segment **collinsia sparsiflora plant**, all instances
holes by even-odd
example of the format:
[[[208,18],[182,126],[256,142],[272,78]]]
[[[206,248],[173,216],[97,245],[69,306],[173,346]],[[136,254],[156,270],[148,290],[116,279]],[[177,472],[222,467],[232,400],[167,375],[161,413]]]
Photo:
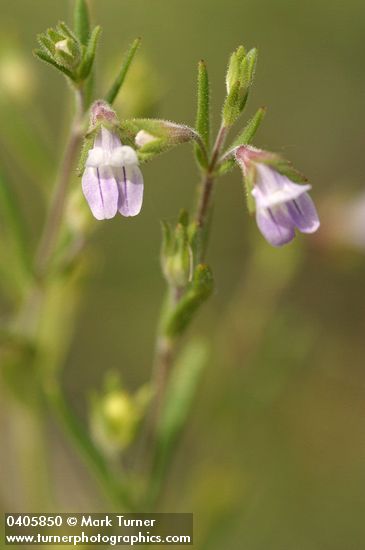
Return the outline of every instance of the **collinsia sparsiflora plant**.
[[[136,38],[126,53],[114,83],[102,98],[95,97],[93,87],[95,58],[101,27],[90,28],[86,0],[75,0],[74,29],[62,22],[38,36],[39,48],[34,52],[37,57],[64,75],[75,98],[75,112],[65,153],[55,183],[34,263],[19,262],[22,284],[16,295],[15,319],[10,319],[11,345],[19,344],[19,355],[28,368],[30,362],[37,374],[31,381],[36,384],[41,404],[47,403],[89,464],[110,497],[125,509],[152,506],[164,481],[175,444],[183,428],[207,358],[205,345],[192,341],[180,352],[181,337],[213,289],[213,276],[206,257],[216,180],[239,163],[244,173],[249,211],[256,211],[257,225],[270,244],[278,246],[290,241],[296,228],[308,234],[319,227],[317,212],[307,193],[309,185],[298,185],[299,175],[281,157],[254,148],[250,145],[265,115],[265,108],[259,108],[230,145],[225,146],[229,133],[245,109],[252,89],[257,59],[257,49],[246,50],[241,45],[230,57],[226,79],[226,95],[222,109],[221,124],[215,139],[211,141],[210,86],[206,64],[199,61],[196,122],[193,126],[165,120],[142,118],[119,120],[112,106],[121,88],[140,43]],[[67,219],[74,169],[84,139],[79,171],[83,193],[94,217],[99,220],[113,218],[118,212],[127,217],[136,215],[141,211],[143,196],[143,178],[139,166],[183,143],[191,142],[200,174],[197,203],[192,213],[182,210],[176,224],[162,222],[161,266],[167,289],[157,333],[153,373],[147,393],[152,399],[134,400],[123,390],[116,401],[114,389],[111,408],[109,390],[95,398],[90,416],[91,428],[90,433],[81,426],[67,402],[59,379],[66,345],[65,320],[75,315],[74,286],[84,258],[84,247],[92,222],[91,214],[88,229]],[[119,453],[136,453],[140,448],[147,461],[130,460],[125,462],[140,465],[131,477],[141,476],[143,483],[137,483],[137,489],[126,482],[122,464],[115,468],[115,455]],[[102,442],[113,442],[113,465],[109,463],[110,448],[106,449]]]

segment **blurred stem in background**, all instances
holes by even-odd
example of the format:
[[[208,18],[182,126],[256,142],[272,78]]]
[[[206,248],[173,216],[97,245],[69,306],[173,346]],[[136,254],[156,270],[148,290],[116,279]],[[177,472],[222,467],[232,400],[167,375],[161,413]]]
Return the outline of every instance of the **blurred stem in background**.
[[[52,197],[48,215],[42,234],[36,257],[35,271],[38,276],[42,277],[47,268],[48,263],[57,244],[58,239],[63,220],[69,185],[72,177],[85,129],[83,124],[85,113],[84,91],[81,87],[74,90],[75,102],[75,112],[68,141],[61,166],[60,166]]]

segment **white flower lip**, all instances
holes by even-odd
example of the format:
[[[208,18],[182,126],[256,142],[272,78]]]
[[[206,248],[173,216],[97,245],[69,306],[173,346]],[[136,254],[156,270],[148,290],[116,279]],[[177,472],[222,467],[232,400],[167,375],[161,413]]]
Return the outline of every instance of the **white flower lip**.
[[[111,151],[109,151],[97,146],[89,151],[88,158],[86,162],[86,166],[98,168],[103,167],[112,167],[116,168],[128,165],[138,165],[138,158],[136,153],[130,146],[120,146]]]
[[[138,165],[138,158],[136,153],[132,147],[126,146],[116,147],[111,153],[110,156],[110,166],[118,167],[128,165]]]
[[[268,194],[263,193],[258,186],[252,190],[252,194],[257,201],[260,208],[270,208],[296,199],[304,193],[311,189],[311,185],[308,184],[304,185],[300,185],[291,183],[289,184],[284,184],[282,188],[272,191]]]
[[[94,167],[98,167],[107,165],[108,164],[107,160],[107,152],[101,147],[95,147],[91,149],[90,149],[86,163],[86,166]]]

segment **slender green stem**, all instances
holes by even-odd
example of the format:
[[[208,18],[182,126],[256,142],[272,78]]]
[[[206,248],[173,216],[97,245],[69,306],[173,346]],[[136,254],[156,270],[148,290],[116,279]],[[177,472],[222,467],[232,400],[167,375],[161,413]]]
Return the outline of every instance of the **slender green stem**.
[[[157,336],[152,383],[155,391],[152,409],[152,423],[158,422],[159,412],[163,402],[169,377],[174,361],[179,343],[179,339],[170,339],[164,332],[164,325],[163,320],[166,314],[166,303],[162,307],[160,329]],[[212,152],[211,158],[207,168],[204,173],[201,185],[201,192],[197,208],[195,221],[202,232],[205,229],[211,205],[212,193],[215,179],[214,174],[219,156],[227,136],[228,128],[222,125],[218,133]],[[172,292],[173,299],[169,299],[167,308],[170,312],[177,306],[184,294],[183,292],[176,293]],[[203,253],[201,252],[197,262],[201,262],[203,258]]]
[[[42,276],[46,273],[48,265],[58,241],[59,234],[62,223],[70,181],[79,149],[82,140],[83,132],[84,98],[82,89],[75,89],[75,113],[68,142],[56,182],[49,212],[40,241],[39,247],[36,256],[35,268],[37,275]]]

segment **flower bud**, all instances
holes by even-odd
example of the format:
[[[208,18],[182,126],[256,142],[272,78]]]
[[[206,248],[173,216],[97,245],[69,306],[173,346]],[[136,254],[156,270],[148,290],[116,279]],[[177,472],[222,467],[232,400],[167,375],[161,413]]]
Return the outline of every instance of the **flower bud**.
[[[117,455],[131,444],[135,436],[145,410],[150,398],[150,392],[143,386],[135,395],[131,395],[122,389],[118,380],[113,379],[111,387],[107,387],[103,395],[99,396],[93,396],[90,418],[91,430],[94,441],[106,454],[112,457]],[[110,384],[110,376],[106,385]]]
[[[90,126],[89,131],[95,128],[98,124],[114,125],[118,125],[118,120],[117,116],[115,112],[112,108],[106,101],[102,100],[98,100],[93,103],[90,112]]]
[[[46,32],[39,34],[37,38],[40,48],[34,50],[34,54],[43,61],[51,65],[66,75],[72,82],[82,82],[88,77],[93,66],[97,46],[100,34],[100,26],[95,27],[91,33],[86,44],[81,44],[80,40],[64,22],[59,22],[55,28],[49,28]]]
[[[195,130],[183,124],[179,124],[164,120],[154,119],[133,119],[124,121],[121,124],[122,135],[131,140],[139,147],[139,157],[143,160],[148,160],[153,157],[168,150],[177,145],[194,140],[199,141],[199,136]]]
[[[135,142],[138,147],[142,147],[147,144],[152,142],[157,138],[152,135],[144,130],[140,130],[137,134],[135,138]]]
[[[254,47],[246,54],[242,45],[231,56],[226,77],[227,96],[223,108],[223,119],[225,126],[232,126],[243,110],[246,104],[250,88],[253,82],[257,58],[257,51]]]
[[[80,51],[79,47],[77,47],[75,42],[69,38],[66,38],[55,43],[55,59],[61,64],[62,64],[68,68],[71,69],[75,68],[78,64],[80,60]]]
[[[177,289],[184,288],[190,280],[193,266],[193,257],[192,248],[189,235],[189,230],[187,214],[183,210],[178,223],[173,230],[169,224],[163,224],[163,243],[161,253],[161,262],[163,274],[171,287]]]

